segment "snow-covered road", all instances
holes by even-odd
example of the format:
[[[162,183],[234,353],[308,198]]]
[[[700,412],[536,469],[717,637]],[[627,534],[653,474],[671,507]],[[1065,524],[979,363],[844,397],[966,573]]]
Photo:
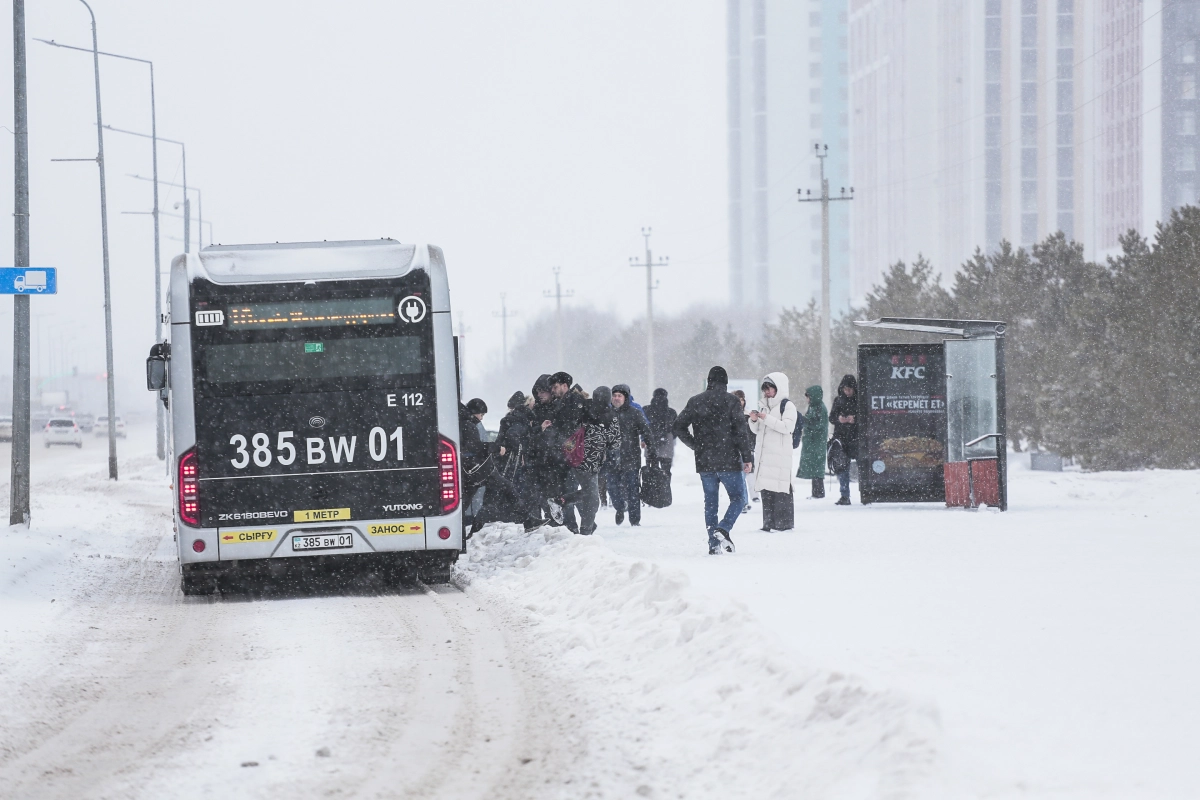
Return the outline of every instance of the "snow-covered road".
[[[1053,798],[1060,800],[1192,797],[1200,775],[1190,750],[1200,736],[1200,649],[1193,631],[1200,614],[1200,540],[1192,511],[1200,500],[1200,473],[1158,472],[1084,475],[1031,473],[1014,463],[1010,512],[964,512],[931,505],[840,508],[799,498],[796,531],[762,534],[757,510],[738,522],[736,556],[707,556],[698,485],[685,452],[676,466],[674,507],[646,510],[641,529],[615,528],[608,510],[594,538],[494,524],[476,536],[450,587],[386,590],[366,575],[348,587],[284,588],[265,596],[184,599],[177,589],[167,481],[152,454],[152,430],[134,427],[121,447],[122,481],[106,481],[103,440],[89,440],[83,450],[34,451],[34,526],[0,538],[0,797],[208,797],[663,798]]]
[[[507,620],[503,609],[484,608],[454,586],[385,591],[367,578],[347,591],[287,592],[268,597],[184,598],[179,592],[168,515],[169,493],[158,462],[149,456],[147,430],[132,431],[119,484],[104,480],[104,443],[88,441],[85,450],[35,451],[33,532],[9,531],[4,538],[0,598],[4,607],[0,656],[0,784],[4,798],[161,797],[531,797],[548,781],[570,780],[571,726],[561,712],[555,687],[521,649],[521,623]]]

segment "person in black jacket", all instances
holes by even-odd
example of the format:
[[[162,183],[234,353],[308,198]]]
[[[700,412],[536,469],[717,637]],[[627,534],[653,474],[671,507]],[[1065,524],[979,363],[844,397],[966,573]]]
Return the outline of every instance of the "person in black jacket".
[[[526,453],[532,432],[531,425],[532,415],[528,407],[526,395],[517,390],[510,398],[507,404],[509,411],[500,422],[497,439],[493,446],[499,475],[506,483],[512,492],[504,498],[490,491],[481,514],[487,521],[520,522],[525,523],[528,530],[533,530],[543,524],[537,502],[531,495],[525,462]]]
[[[736,552],[729,533],[746,504],[745,474],[751,471],[752,452],[749,445],[749,429],[740,402],[728,390],[728,375],[724,368],[715,365],[708,374],[706,391],[692,397],[677,417],[674,430],[679,440],[694,451],[696,470],[700,476],[704,492],[704,512],[709,541],[709,553],[713,555]],[[730,501],[727,511],[718,523],[719,487],[723,485]]]
[[[535,382],[532,393],[536,400],[531,410],[529,446],[527,451],[526,462],[529,479],[529,490],[541,512],[545,513],[553,525],[561,525],[563,521],[561,502],[565,468],[558,431],[554,424],[560,410],[551,387],[551,375],[543,374]]]
[[[665,472],[667,479],[670,479],[676,437],[673,430],[677,412],[669,406],[667,389],[659,388],[654,390],[651,402],[644,410],[648,420],[654,443],[659,467]]]
[[[857,384],[855,376],[847,373],[840,383],[829,413],[829,422],[833,424],[833,438],[839,441],[845,454],[844,467],[836,472],[839,482],[840,498],[835,505],[850,505],[850,462],[858,457]]]
[[[617,464],[609,468],[607,486],[613,498],[616,525],[622,524],[627,511],[631,526],[636,527],[640,525],[641,515],[640,488],[641,449],[644,442],[648,461],[656,457],[655,445],[650,428],[643,414],[628,403],[631,390],[627,384],[615,384],[611,391],[611,401],[618,424],[620,436],[620,456]]]
[[[464,524],[473,522],[483,503],[487,480],[494,468],[487,445],[480,436],[479,427],[488,408],[482,399],[474,398],[465,405],[459,404],[459,441],[461,484],[463,488],[463,514]]]

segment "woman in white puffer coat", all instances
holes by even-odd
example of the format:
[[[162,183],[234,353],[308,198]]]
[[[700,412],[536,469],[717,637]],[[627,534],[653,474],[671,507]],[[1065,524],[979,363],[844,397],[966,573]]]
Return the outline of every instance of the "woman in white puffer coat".
[[[789,400],[789,382],[787,376],[779,372],[771,372],[761,382],[762,398],[758,411],[751,411],[749,425],[757,437],[755,456],[754,489],[760,493],[763,513],[763,530],[791,530],[794,525],[794,501],[792,491],[792,467],[793,435],[798,413],[795,405]]]

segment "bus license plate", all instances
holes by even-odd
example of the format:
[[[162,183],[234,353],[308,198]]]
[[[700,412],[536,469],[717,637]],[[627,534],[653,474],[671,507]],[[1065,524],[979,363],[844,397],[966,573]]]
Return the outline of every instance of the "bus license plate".
[[[331,549],[346,549],[353,548],[353,534],[347,533],[337,533],[339,534],[294,536],[292,542],[294,551],[322,550]]]

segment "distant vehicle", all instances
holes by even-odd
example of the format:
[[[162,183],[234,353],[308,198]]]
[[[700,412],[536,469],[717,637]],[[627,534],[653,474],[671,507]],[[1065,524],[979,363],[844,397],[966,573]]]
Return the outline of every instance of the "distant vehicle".
[[[100,415],[95,418],[94,431],[96,436],[108,436],[108,415]],[[115,417],[115,434],[117,438],[126,438],[126,423],[120,415]]]
[[[0,417],[0,441],[11,441],[13,434],[13,421],[11,416],[5,415]]]
[[[43,430],[43,439],[46,449],[56,444],[67,445],[72,445],[82,449],[82,433],[73,419],[65,418],[51,418]]]
[[[34,291],[43,292],[47,287],[47,272],[40,270],[27,270],[23,276],[17,276],[14,280],[14,286],[18,292]]]
[[[31,429],[35,430],[39,430],[45,427],[46,423],[54,416],[48,410],[36,410],[31,412]]]
[[[75,415],[75,419],[77,424],[84,433],[92,433],[95,425],[96,418],[95,414],[83,412]]]

